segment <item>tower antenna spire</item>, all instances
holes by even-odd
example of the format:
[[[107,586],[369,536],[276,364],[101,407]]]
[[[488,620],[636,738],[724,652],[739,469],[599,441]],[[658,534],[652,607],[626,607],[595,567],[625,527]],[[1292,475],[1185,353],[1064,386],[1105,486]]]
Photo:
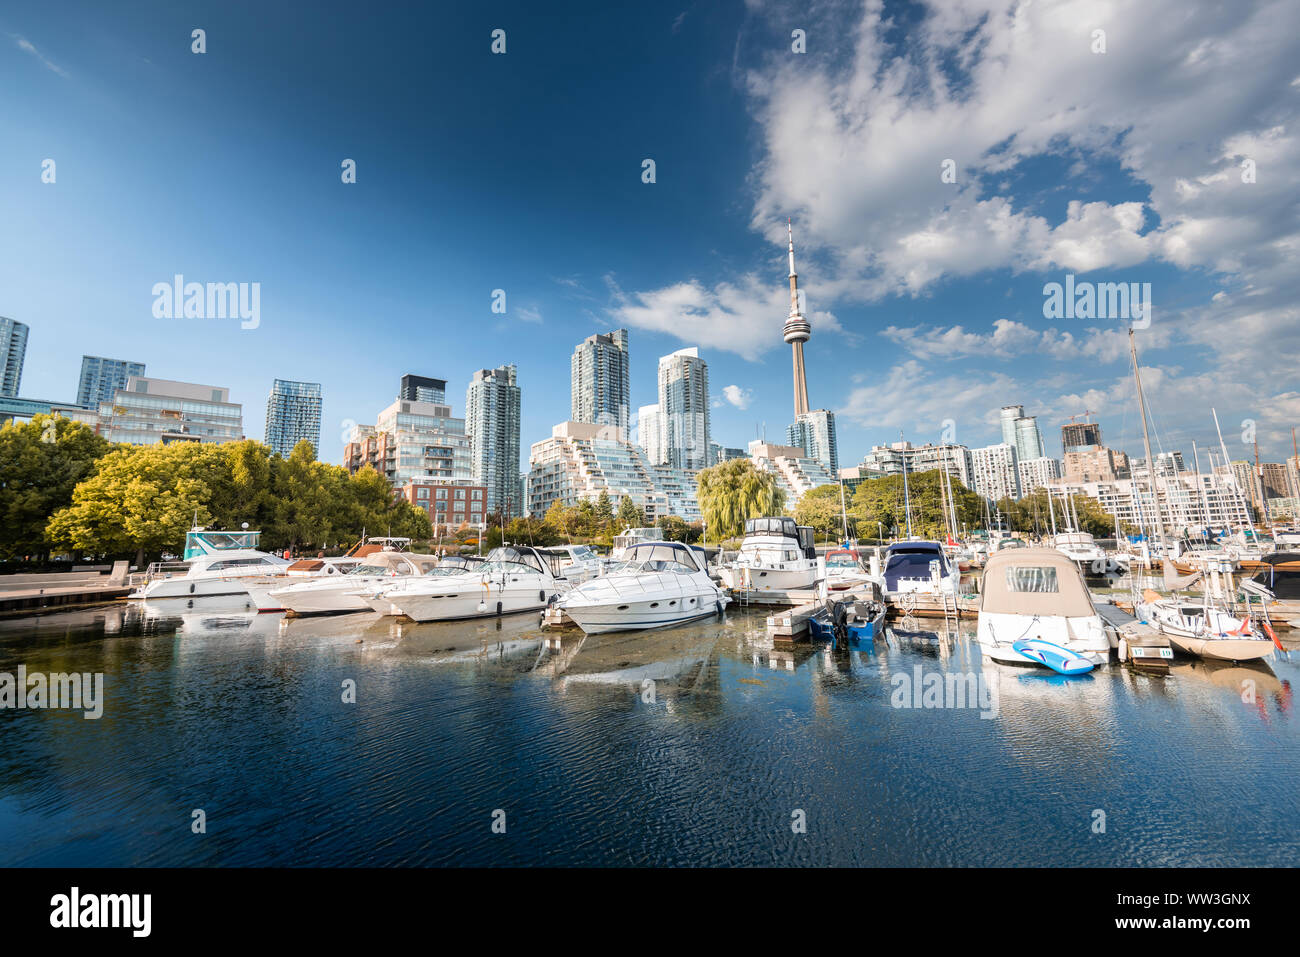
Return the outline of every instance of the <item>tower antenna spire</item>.
[[[797,284],[797,274],[795,270],[792,228],[792,219],[788,219],[788,254],[791,303],[789,315],[784,326],[784,341],[792,345],[794,385],[794,403],[796,420],[809,411],[806,377],[802,344],[810,338],[811,326],[801,312]]]

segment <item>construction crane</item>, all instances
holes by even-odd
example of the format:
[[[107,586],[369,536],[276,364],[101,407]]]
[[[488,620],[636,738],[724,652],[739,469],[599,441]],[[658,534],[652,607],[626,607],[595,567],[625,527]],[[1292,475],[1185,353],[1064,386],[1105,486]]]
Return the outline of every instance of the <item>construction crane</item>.
[[[1081,418],[1081,417],[1087,419],[1087,417],[1097,414],[1094,410],[1085,410],[1085,412],[1075,415],[1068,416],[1068,421],[1070,424],[1074,424],[1076,419]]]

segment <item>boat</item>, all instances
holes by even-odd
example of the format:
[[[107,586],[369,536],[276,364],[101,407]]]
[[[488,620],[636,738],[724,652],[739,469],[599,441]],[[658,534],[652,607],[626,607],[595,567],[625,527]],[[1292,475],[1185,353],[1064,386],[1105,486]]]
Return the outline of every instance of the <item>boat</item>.
[[[424,572],[422,577],[445,577],[462,575],[472,573],[482,565],[485,560],[482,556],[471,556],[451,555],[441,557],[436,566]],[[391,579],[380,583],[380,591],[375,591],[369,588],[361,590],[360,597],[366,606],[384,616],[399,616],[403,613],[390,601],[382,596],[383,585],[392,584]]]
[[[269,598],[279,603],[280,607],[297,615],[341,613],[363,611],[371,608],[363,598],[381,586],[397,580],[426,574],[440,563],[436,555],[418,554],[382,548],[364,556],[361,564],[348,574],[295,582],[269,592]]]
[[[614,563],[625,561],[626,551],[636,544],[655,541],[661,538],[662,534],[657,528],[649,527],[639,527],[637,528],[626,528],[613,539],[610,560]]]
[[[959,593],[960,571],[956,564],[949,559],[940,543],[935,541],[912,540],[891,544],[886,550],[883,574],[885,594],[889,596],[908,594],[934,597],[955,596]]]
[[[1241,588],[1261,598],[1267,619],[1273,624],[1293,629],[1300,629],[1300,552],[1291,551],[1273,553],[1262,558],[1261,568],[1249,578],[1241,581]]]
[[[640,543],[628,549],[626,561],[611,568],[602,576],[575,587],[559,599],[557,606],[587,634],[627,630],[660,628],[719,613],[726,607],[730,598],[710,579],[702,550],[677,542],[656,541]]]
[[[1244,614],[1239,614],[1235,606],[1235,590],[1230,563],[1225,563],[1185,576],[1178,576],[1168,564],[1163,571],[1166,589],[1176,593],[1201,582],[1202,592],[1200,601],[1182,598],[1175,594],[1167,598],[1150,589],[1145,590],[1136,610],[1142,617],[1158,627],[1169,639],[1175,649],[1188,655],[1225,661],[1253,661],[1267,656],[1281,646],[1274,635],[1264,633],[1264,626],[1256,627],[1252,620],[1248,597]]]
[[[1055,548],[1003,549],[990,558],[982,575],[976,640],[985,656],[1003,663],[1026,664],[1029,660],[1015,644],[1028,641],[1046,642],[1097,665],[1109,661],[1110,641],[1104,622],[1095,607],[1078,565]]]
[[[418,622],[444,621],[513,614],[544,609],[561,591],[557,559],[530,545],[504,545],[492,550],[482,564],[458,574],[414,577],[373,590],[367,598],[388,601],[398,613]]]
[[[809,633],[815,639],[831,641],[836,650],[847,650],[872,645],[875,638],[883,635],[887,608],[883,601],[873,597],[864,600],[846,601],[827,601],[825,606],[808,619]]]
[[[734,590],[765,590],[788,591],[813,588],[816,583],[818,571],[812,528],[798,526],[790,517],[764,517],[746,520],[745,536],[737,557],[719,568],[720,577],[726,586]]]
[[[847,547],[829,550],[825,556],[825,571],[827,587],[832,590],[843,590],[862,583],[870,577],[870,571],[864,564],[858,550]]]
[[[343,576],[356,569],[365,559],[357,555],[350,554],[345,556],[329,558],[300,559],[290,564],[283,575],[268,576],[246,579],[244,585],[253,606],[260,612],[272,612],[285,610],[277,599],[271,597],[270,591],[286,588],[286,580],[317,579]]]
[[[1085,575],[1099,575],[1105,572],[1107,565],[1107,556],[1105,551],[1097,545],[1093,536],[1089,532],[1078,530],[1067,530],[1051,537],[1050,546],[1061,552],[1073,561]]]
[[[551,546],[548,551],[553,554],[558,553],[560,558],[560,574],[571,584],[578,584],[599,576],[608,567],[608,563],[588,545],[583,544]]]
[[[283,576],[292,562],[256,549],[261,533],[257,531],[225,531],[209,530],[196,525],[188,531],[182,561],[170,563],[159,562],[151,564],[138,588],[129,594],[128,598],[148,601],[163,599],[195,599],[228,596],[247,596],[247,589],[243,579],[270,576]]]

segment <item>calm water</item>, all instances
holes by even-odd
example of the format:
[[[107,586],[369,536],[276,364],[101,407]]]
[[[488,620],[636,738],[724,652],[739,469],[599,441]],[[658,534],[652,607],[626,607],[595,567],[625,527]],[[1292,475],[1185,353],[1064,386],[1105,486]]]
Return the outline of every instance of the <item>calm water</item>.
[[[1245,669],[1179,662],[1167,677],[1146,676],[1116,665],[1075,680],[991,663],[982,667],[997,702],[997,717],[983,719],[978,708],[895,708],[893,677],[982,670],[969,634],[895,633],[871,650],[839,655],[803,643],[790,656],[771,649],[760,614],[745,611],[674,630],[588,638],[568,632],[559,649],[545,649],[535,615],[484,623],[400,626],[370,615],[291,620],[229,608],[144,615],[136,606],[0,621],[0,671],[104,671],[106,706],[98,722],[60,711],[0,710],[0,843],[6,863],[32,865],[474,865],[480,864],[1299,865],[1300,731],[1291,700],[1300,658]],[[207,834],[191,834],[191,811],[206,812]],[[341,701],[346,679],[357,682],[356,704]],[[491,832],[496,809],[505,811],[506,834]],[[1242,701],[1242,679],[1254,681],[1255,703]],[[1092,833],[1097,809],[1105,813],[1105,833]],[[645,678],[653,679],[654,701],[642,700]],[[807,833],[792,832],[801,810]]]

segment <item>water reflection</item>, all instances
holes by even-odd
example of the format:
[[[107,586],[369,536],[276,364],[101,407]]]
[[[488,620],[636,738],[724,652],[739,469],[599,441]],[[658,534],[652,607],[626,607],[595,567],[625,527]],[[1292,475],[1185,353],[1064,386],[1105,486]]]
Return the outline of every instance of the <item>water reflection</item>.
[[[1300,737],[1290,700],[1297,665],[1287,656],[1245,666],[1177,659],[1166,675],[1113,664],[1080,679],[981,660],[972,622],[896,621],[873,643],[849,650],[772,640],[758,611],[658,631],[599,635],[542,631],[535,616],[415,625],[371,614],[291,619],[232,605],[167,607],[125,605],[0,621],[0,670],[103,671],[107,712],[95,723],[67,713],[0,710],[0,840],[19,864],[803,863],[808,864],[1300,864],[1294,821]],[[976,676],[996,697],[997,709],[898,701],[898,687],[931,676]],[[514,841],[482,840],[484,814],[509,805]],[[201,805],[217,825],[203,841],[189,840],[188,812]],[[1105,808],[1113,824],[1104,842],[1088,829],[1092,809]],[[807,810],[811,828],[801,841],[788,831],[793,806]],[[340,695],[347,682],[355,684],[355,704]],[[1247,801],[1253,814],[1223,814]]]

